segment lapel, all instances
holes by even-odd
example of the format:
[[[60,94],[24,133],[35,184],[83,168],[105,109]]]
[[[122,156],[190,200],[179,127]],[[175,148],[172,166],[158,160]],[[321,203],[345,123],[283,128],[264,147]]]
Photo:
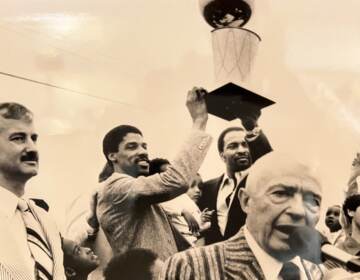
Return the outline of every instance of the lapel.
[[[243,228],[236,234],[236,235],[225,242],[225,263],[224,267],[225,271],[226,279],[253,280],[265,280],[265,277],[258,262],[255,257],[253,253],[249,247],[245,238]]]
[[[47,216],[47,212],[40,208],[36,206],[34,202],[30,200],[29,206],[31,210],[39,221],[44,233],[45,237],[48,242],[53,256],[54,262],[53,279],[56,280],[65,279],[63,264],[63,253],[61,247],[61,242],[60,233],[56,227],[55,223],[52,222]]]
[[[216,178],[209,182],[209,189],[208,187],[209,193],[209,205],[211,208],[209,209],[217,209],[217,200],[218,194],[222,180],[223,180],[224,174],[217,178]]]
[[[233,237],[224,242],[225,244],[224,250],[225,262],[224,267],[226,279],[251,280],[266,280],[262,270],[259,264],[249,246],[245,238],[243,226],[238,233]],[[320,266],[305,260],[302,260],[303,265],[307,275],[307,279],[312,280],[318,280],[323,279],[324,275],[325,269]]]

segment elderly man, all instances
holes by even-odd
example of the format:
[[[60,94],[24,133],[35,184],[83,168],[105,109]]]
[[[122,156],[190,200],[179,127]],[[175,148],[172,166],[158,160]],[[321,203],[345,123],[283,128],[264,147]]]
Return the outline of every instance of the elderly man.
[[[314,227],[319,220],[322,192],[320,184],[317,178],[308,167],[284,156],[275,153],[271,153],[256,161],[248,178],[246,188],[239,191],[240,204],[247,215],[246,223],[235,236],[225,241],[207,247],[192,249],[175,255],[167,260],[162,271],[161,279],[197,279],[201,280],[210,279],[214,280],[221,279],[283,280],[298,279],[322,279],[323,275],[320,267],[301,258],[290,248],[289,241],[290,234],[295,227],[300,226]]]
[[[112,168],[114,172],[110,177],[103,181],[98,194],[97,215],[100,223],[114,253],[118,254],[134,248],[140,248],[149,249],[157,253],[160,259],[164,260],[178,251],[174,233],[176,233],[164,211],[158,203],[172,199],[187,191],[189,184],[196,174],[205,156],[210,143],[211,137],[204,132],[208,118],[204,96],[204,92],[195,88],[188,93],[187,106],[193,121],[193,130],[183,148],[165,172],[148,176],[149,168],[147,147],[140,130],[132,126],[119,126],[108,132],[103,141],[103,151],[108,163]]]
[[[25,107],[16,103],[0,103],[0,221],[0,280],[14,279],[35,280],[65,279],[63,264],[63,257],[59,232],[54,223],[50,220],[46,211],[35,205],[34,201],[29,201],[24,198],[25,186],[29,179],[38,174],[38,153],[36,145],[38,136],[33,126],[33,114]]]

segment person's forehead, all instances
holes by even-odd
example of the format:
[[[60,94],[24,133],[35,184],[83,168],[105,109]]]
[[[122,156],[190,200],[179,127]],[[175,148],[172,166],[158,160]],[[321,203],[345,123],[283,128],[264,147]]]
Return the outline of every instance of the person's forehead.
[[[240,141],[245,141],[246,133],[245,131],[241,130],[235,130],[227,133],[224,137],[224,143],[227,143],[235,141],[237,142]]]
[[[309,176],[303,175],[304,176],[296,175],[283,175],[285,176],[280,176],[269,179],[267,182],[263,182],[265,183],[263,187],[265,192],[266,191],[270,190],[273,188],[278,186],[279,187],[283,187],[292,188],[302,192],[310,192],[315,194],[321,197],[322,195],[322,190],[321,186],[317,181],[315,178]]]
[[[19,120],[11,119],[7,119],[0,117],[0,133],[2,132],[13,133],[18,132],[35,133],[35,130],[34,125],[32,121],[22,120],[24,119]]]
[[[339,213],[340,213],[340,207],[338,206],[332,206],[328,208],[326,214]]]
[[[137,133],[127,133],[123,139],[124,140],[122,142],[126,143],[131,142],[144,142],[143,136]]]

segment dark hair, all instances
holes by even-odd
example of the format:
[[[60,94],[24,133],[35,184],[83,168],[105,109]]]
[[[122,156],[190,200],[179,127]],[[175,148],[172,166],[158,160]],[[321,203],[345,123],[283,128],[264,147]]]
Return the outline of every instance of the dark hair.
[[[29,122],[31,122],[33,118],[33,115],[31,111],[24,106],[18,103],[10,102],[6,102],[8,103],[0,103],[0,114],[3,118],[10,119],[21,120],[25,120]]]
[[[224,148],[224,139],[227,133],[234,131],[246,131],[241,127],[228,127],[230,128],[226,128],[224,131],[223,130],[219,136],[217,144],[218,152],[221,153],[223,152]]]
[[[113,165],[111,161],[109,160],[108,156],[110,153],[117,152],[119,144],[122,142],[124,137],[129,133],[133,133],[142,135],[141,131],[137,128],[133,126],[127,125],[120,125],[110,130],[105,136],[103,140],[103,154],[104,154],[107,161],[107,163],[99,175],[99,182],[101,182],[107,179],[114,171]]]
[[[359,207],[360,205],[360,194],[355,194],[346,198],[343,205],[343,211],[346,218],[349,223],[353,222],[352,221],[352,217],[350,216],[349,215],[348,211],[356,211],[357,207]]]
[[[152,159],[149,163],[149,175],[154,175],[152,174],[160,173],[161,171],[161,166],[165,164],[170,164],[170,163],[167,159],[159,158],[154,158],[156,159]]]
[[[105,280],[120,280],[118,279],[127,280],[152,280],[152,267],[157,259],[157,255],[153,252],[149,250],[145,249],[138,248],[136,249],[132,249],[121,254],[114,256],[110,261],[104,271],[104,276]]]
[[[107,162],[100,173],[98,177],[98,182],[100,183],[104,181],[112,175],[114,171],[114,168],[112,164],[111,163]]]

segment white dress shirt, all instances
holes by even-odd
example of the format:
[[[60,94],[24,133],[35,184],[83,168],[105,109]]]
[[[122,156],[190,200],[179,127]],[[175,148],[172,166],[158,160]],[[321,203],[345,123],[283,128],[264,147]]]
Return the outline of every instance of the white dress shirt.
[[[248,244],[259,264],[262,270],[266,280],[284,280],[279,274],[282,268],[283,263],[273,257],[266,252],[260,247],[251,234],[245,225],[244,232],[245,238]],[[307,278],[304,267],[301,261],[300,257],[297,256],[293,259],[289,261],[297,265],[300,271],[300,280],[307,280]]]
[[[30,252],[27,241],[27,235],[24,223],[19,209],[17,209],[18,202],[20,198],[6,189],[0,186],[0,219],[1,223],[0,230],[1,237],[0,238],[0,262],[13,263],[15,257],[18,263],[21,263],[23,268],[35,277],[34,270],[35,264]]]
[[[248,174],[248,170],[243,170],[245,171],[235,173],[236,183],[234,179],[228,177],[226,173],[225,173],[217,195],[217,215],[218,223],[220,230],[223,236],[224,235],[228,219],[228,213],[230,205],[231,205],[235,195],[235,189],[236,187],[244,177]],[[229,203],[227,206],[226,201],[227,197],[231,194],[230,198]]]

